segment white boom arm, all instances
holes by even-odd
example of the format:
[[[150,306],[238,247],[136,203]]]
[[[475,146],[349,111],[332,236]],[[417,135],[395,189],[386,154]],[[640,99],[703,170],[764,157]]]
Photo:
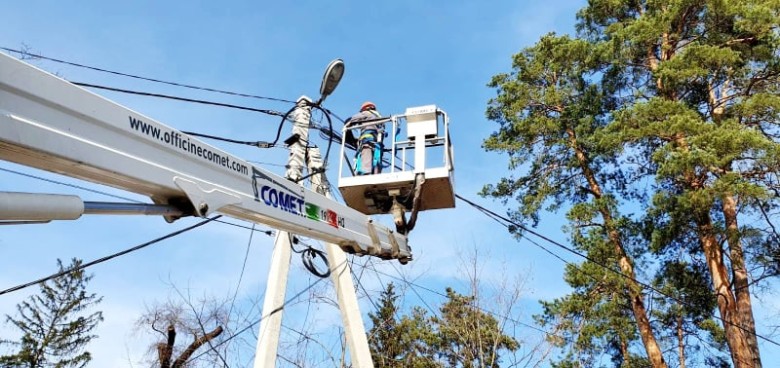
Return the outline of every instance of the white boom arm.
[[[206,216],[214,212],[270,226],[337,244],[347,252],[400,260],[404,263],[412,258],[406,236],[374,223],[368,216],[305,188],[174,129],[12,57],[0,53],[0,159],[107,185],[148,196],[156,203],[175,205],[199,216]]]

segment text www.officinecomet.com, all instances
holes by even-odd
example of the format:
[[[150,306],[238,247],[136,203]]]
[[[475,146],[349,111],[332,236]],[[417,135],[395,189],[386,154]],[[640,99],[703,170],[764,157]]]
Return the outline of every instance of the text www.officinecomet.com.
[[[130,116],[129,121],[131,129],[138,131],[146,135],[177,148],[183,151],[239,173],[248,175],[249,171],[247,166],[239,162],[231,161],[230,157],[214,152],[195,143],[191,142],[189,138],[185,138],[180,132],[174,131],[165,131],[156,126]]]

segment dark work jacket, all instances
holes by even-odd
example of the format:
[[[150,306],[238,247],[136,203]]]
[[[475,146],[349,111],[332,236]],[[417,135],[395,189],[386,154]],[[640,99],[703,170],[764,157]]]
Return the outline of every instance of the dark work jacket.
[[[376,125],[361,128],[357,139],[355,138],[351,130],[347,130],[346,142],[350,145],[357,147],[358,140],[369,141],[374,142],[378,140],[378,136],[384,133],[384,123]],[[381,115],[375,110],[366,110],[358,113],[349,118],[345,123],[347,127],[358,124],[362,122],[381,118]]]

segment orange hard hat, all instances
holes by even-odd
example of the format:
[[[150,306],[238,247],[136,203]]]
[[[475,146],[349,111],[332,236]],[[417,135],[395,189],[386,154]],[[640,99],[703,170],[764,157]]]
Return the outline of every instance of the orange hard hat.
[[[360,111],[371,110],[376,110],[376,107],[374,103],[369,101],[365,101],[361,106]]]

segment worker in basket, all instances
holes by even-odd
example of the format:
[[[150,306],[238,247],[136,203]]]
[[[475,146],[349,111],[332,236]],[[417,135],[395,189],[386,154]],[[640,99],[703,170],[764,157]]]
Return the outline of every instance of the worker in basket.
[[[382,141],[384,134],[384,123],[374,124],[369,124],[359,127],[359,135],[356,141],[355,175],[365,175],[381,173],[382,165],[382,156],[383,146]],[[359,112],[351,117],[346,121],[347,127],[359,125],[364,122],[382,118],[377,110],[375,104],[367,101],[362,104]]]

